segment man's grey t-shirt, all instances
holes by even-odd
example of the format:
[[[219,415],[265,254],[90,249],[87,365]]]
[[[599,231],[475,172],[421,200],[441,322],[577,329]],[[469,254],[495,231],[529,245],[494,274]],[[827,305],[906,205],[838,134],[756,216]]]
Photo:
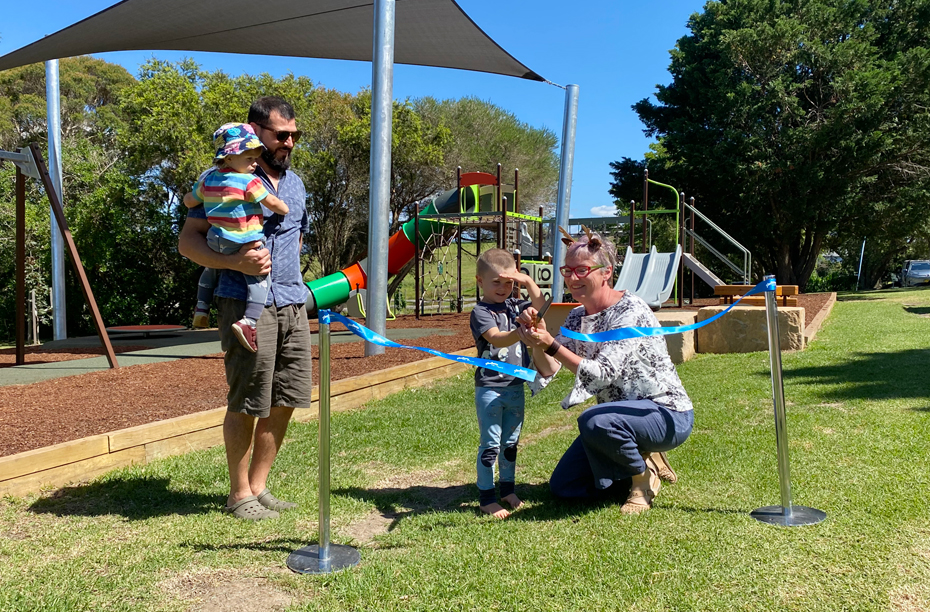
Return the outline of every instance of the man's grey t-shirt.
[[[483,334],[490,329],[495,327],[502,332],[509,332],[517,328],[516,318],[531,302],[509,297],[505,302],[494,304],[481,301],[475,307],[470,316],[470,326],[476,345],[479,357],[524,367],[531,367],[531,356],[520,341],[507,347],[495,347],[484,338]],[[484,368],[477,368],[475,372],[475,387],[503,387],[523,384],[524,380]]]

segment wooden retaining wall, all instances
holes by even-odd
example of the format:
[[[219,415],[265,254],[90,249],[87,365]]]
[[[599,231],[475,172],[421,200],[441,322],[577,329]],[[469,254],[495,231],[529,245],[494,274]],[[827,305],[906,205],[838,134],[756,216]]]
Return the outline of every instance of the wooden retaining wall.
[[[0,496],[22,496],[96,477],[113,469],[134,464],[143,464],[159,458],[182,454],[223,444],[222,425],[226,411],[225,407],[111,432],[0,458]],[[331,411],[342,411],[358,407],[407,388],[416,387],[471,369],[468,365],[435,357],[333,382],[331,386]],[[295,410],[293,420],[306,423],[318,417],[318,387],[314,387],[312,408]],[[453,354],[475,356],[475,348]]]

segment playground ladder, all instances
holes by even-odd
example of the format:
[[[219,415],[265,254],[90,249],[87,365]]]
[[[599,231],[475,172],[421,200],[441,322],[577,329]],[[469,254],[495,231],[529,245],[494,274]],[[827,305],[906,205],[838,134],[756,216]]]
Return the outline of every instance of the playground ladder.
[[[743,266],[741,267],[732,262],[693,230],[685,227],[685,235],[691,237],[737,274],[741,275],[743,284],[750,284],[751,272],[751,252],[728,234],[691,204],[682,202],[684,212],[690,212],[704,221],[714,230],[738,249],[743,255]],[[684,262],[703,280],[711,286],[726,284],[707,268],[694,258],[692,254],[684,253]]]

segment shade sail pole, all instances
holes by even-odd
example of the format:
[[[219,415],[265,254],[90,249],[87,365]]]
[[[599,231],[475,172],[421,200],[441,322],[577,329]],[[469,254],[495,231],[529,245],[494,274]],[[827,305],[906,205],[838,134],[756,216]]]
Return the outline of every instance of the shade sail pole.
[[[387,286],[388,268],[387,264],[391,165],[393,82],[395,15],[395,0],[374,0],[373,62],[372,87],[369,222],[368,255],[366,321],[367,327],[384,337],[386,329]],[[384,353],[386,348],[366,342],[365,355],[370,356]]]
[[[575,139],[578,105],[579,85],[566,85],[565,106],[563,120],[563,126],[558,196],[556,212],[556,226],[561,226],[568,230]],[[566,247],[560,239],[557,227],[553,227],[553,267],[556,271],[564,262]],[[552,296],[555,302],[562,301],[564,286],[563,276],[556,272],[553,276]]]
[[[61,138],[59,71],[58,59],[46,61],[46,90],[49,172],[52,184],[59,201],[64,205],[62,177]],[[64,240],[53,211],[50,215],[50,231],[52,283],[53,333],[54,340],[67,339],[65,277]]]

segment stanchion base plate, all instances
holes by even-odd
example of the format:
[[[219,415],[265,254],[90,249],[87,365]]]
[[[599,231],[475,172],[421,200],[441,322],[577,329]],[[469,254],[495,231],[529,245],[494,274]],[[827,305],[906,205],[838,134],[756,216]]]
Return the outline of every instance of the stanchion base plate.
[[[759,508],[749,514],[757,520],[762,522],[784,526],[798,526],[816,524],[826,519],[826,513],[820,510],[814,508],[802,506],[792,505],[790,513],[786,513],[784,506],[770,506]]]
[[[357,565],[360,561],[360,554],[358,550],[350,546],[334,544],[329,545],[329,558],[321,561],[318,544],[307,546],[294,551],[288,556],[286,563],[287,567],[296,573],[305,574],[324,574],[333,573]]]

